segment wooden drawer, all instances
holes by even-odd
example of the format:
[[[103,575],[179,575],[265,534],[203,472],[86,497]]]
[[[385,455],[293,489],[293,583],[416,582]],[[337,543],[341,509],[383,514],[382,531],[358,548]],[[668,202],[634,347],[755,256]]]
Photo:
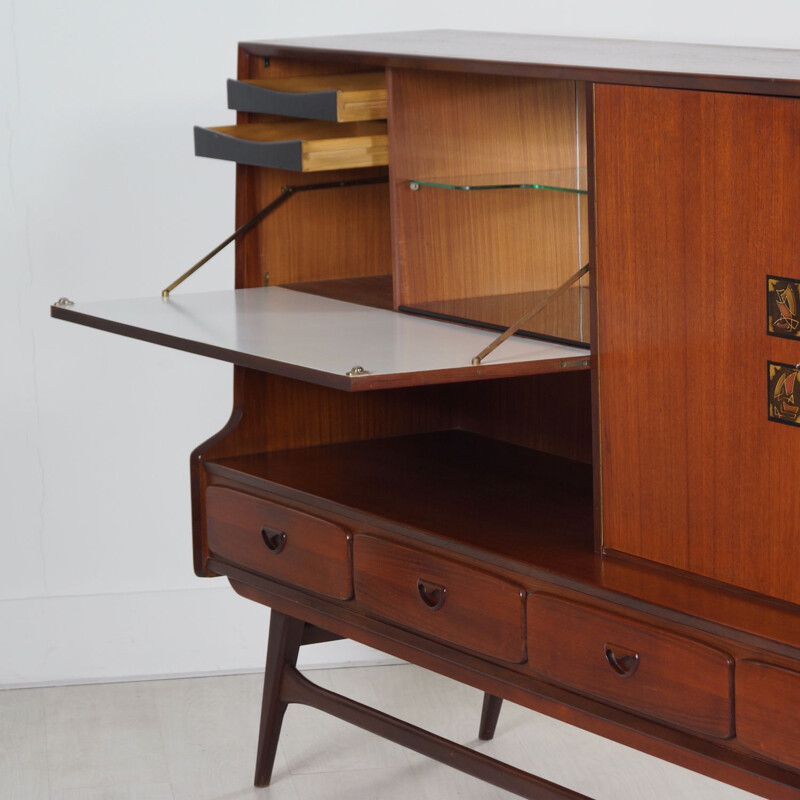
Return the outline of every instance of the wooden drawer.
[[[546,594],[532,594],[528,603],[528,624],[529,662],[532,668],[552,680],[623,707],[704,734],[727,739],[733,735],[732,710],[733,661],[727,654],[710,646],[653,626]]]
[[[208,547],[211,553],[255,572],[337,599],[352,598],[352,569],[351,552],[352,534],[342,526],[276,503],[228,488],[212,486],[206,490],[206,519]]]
[[[380,166],[388,164],[388,140],[386,122],[363,122],[345,123],[306,121],[255,123],[210,128],[194,127],[195,155],[232,161],[242,164],[306,172]]]
[[[318,75],[250,80],[228,80],[228,107],[241,111],[337,122],[346,122],[385,119],[387,115],[387,97],[385,72],[381,71],[346,74]]]
[[[524,591],[518,586],[497,576],[447,558],[384,540],[375,536],[365,534],[356,536],[354,550],[355,598],[372,612],[412,629],[498,659],[517,663],[524,660]]]
[[[777,760],[795,769],[800,769],[800,672],[756,661],[744,660],[736,664],[736,720],[737,738],[742,746],[771,760]]]

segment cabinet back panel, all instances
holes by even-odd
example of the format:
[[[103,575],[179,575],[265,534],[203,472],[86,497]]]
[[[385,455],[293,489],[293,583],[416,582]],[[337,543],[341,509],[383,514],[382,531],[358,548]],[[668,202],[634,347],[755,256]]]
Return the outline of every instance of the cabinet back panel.
[[[590,398],[590,374],[587,370],[463,384],[454,398],[455,426],[470,432],[586,463],[592,461]]]
[[[796,521],[800,515],[800,461],[794,456],[800,444],[800,428],[768,421],[767,360],[794,364],[800,361],[800,343],[766,335],[766,275],[800,278],[800,201],[796,188],[800,183],[800,100],[598,84],[595,95],[598,340],[596,350],[599,375],[602,484],[602,534],[603,546],[798,603],[800,589],[791,555],[798,552]]]
[[[227,442],[224,455],[236,455],[416,433],[438,430],[451,426],[451,394],[447,386],[416,387],[372,392],[345,392],[244,368],[236,367],[234,404],[243,409],[242,422]]]
[[[242,419],[233,431],[209,453],[209,458],[236,455],[457,428],[488,437],[587,463],[591,460],[588,371],[487,381],[478,383],[417,387],[369,392],[350,393],[235,366],[235,404],[242,412]]]
[[[391,273],[391,254],[388,187],[384,184],[303,193],[293,197],[237,243],[237,289],[264,285],[264,274],[269,273],[270,285]],[[329,171],[319,175],[239,165],[237,171],[236,225],[241,225],[278,196],[283,186],[360,179],[386,175],[386,168]],[[273,57],[265,67],[264,59],[240,52],[239,80],[262,79],[356,72],[362,69],[334,63],[297,61]],[[237,123],[276,121],[279,117],[241,112],[237,116]]]
[[[395,296],[399,305],[553,289],[578,268],[581,247],[586,254],[585,225],[581,225],[584,240],[581,246],[578,221],[586,206],[585,197],[564,192],[521,189],[462,191],[423,187],[413,192],[408,180],[498,174],[518,175],[535,170],[569,169],[585,163],[583,85],[572,82],[405,70],[388,71],[391,198],[394,218]]]

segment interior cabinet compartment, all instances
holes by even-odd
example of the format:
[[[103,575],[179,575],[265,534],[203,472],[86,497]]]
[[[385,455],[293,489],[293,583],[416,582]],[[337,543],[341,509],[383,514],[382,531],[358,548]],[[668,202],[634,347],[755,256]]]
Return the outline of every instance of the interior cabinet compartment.
[[[372,275],[284,284],[284,288],[338,300],[389,310],[394,309],[392,274]]]
[[[593,569],[593,525],[591,465],[461,430],[451,429],[217,458],[205,462],[205,470],[212,476],[275,495],[290,494],[296,501],[348,515],[369,515],[381,530],[412,530],[423,540],[435,545],[457,546],[462,553],[494,564],[519,569],[533,566],[558,571],[567,563],[576,571]]]
[[[276,287],[257,288],[170,296],[166,302],[160,297],[73,304],[68,307],[53,307],[53,315],[78,323],[269,372],[350,391],[356,391],[586,369],[590,364],[585,350],[558,344],[513,337],[476,367],[471,359],[496,337],[479,329],[411,316]]]
[[[314,75],[268,79],[229,80],[227,85],[228,107],[239,111],[338,122],[350,122],[385,119],[387,115],[387,97],[385,71],[331,75]]]
[[[385,166],[358,171],[357,178],[372,182],[350,187],[298,193],[238,241],[236,251],[236,288],[246,288],[281,285],[297,289],[313,283],[324,284],[319,293],[351,302],[362,302],[366,296],[382,295],[379,306],[393,308],[389,193]],[[353,180],[353,172],[343,170],[324,173],[298,173],[283,170],[238,166],[238,179],[245,188],[239,194],[236,225],[241,225],[278,197],[283,187]],[[335,292],[337,286],[340,292],[346,286],[349,290],[345,295]]]
[[[395,216],[396,302],[405,311],[475,323],[493,329],[505,329],[546,298],[588,263],[588,192],[586,166],[586,89],[582,82],[391,70],[392,166],[391,191]],[[523,334],[584,346],[589,344],[589,278],[584,275],[524,326]],[[426,97],[425,103],[414,102],[414,97]]]
[[[232,161],[242,164],[303,172],[309,172],[382,166],[388,164],[388,140],[385,122],[365,122],[339,123],[311,121],[283,121],[272,123],[253,123],[209,128],[194,127],[195,155]]]

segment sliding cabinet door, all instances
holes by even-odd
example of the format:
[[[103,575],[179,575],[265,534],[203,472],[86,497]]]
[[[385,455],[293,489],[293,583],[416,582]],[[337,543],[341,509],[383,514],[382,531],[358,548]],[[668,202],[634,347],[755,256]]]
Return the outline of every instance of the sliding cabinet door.
[[[800,603],[800,425],[800,314],[800,101],[793,99],[605,85],[595,87],[596,259],[601,479],[603,548],[618,551]]]

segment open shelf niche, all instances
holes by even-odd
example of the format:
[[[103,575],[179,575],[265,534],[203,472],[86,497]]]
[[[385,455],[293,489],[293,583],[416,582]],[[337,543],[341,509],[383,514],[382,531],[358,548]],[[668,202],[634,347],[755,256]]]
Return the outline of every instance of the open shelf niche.
[[[321,498],[342,513],[367,515],[385,527],[390,524],[413,530],[431,542],[444,539],[467,549],[472,555],[516,568],[562,569],[564,561],[590,562],[593,549],[591,466],[460,430],[449,430],[256,454],[209,461],[205,468],[212,474],[256,490],[291,495],[295,500],[319,504]]]
[[[395,300],[400,309],[441,319],[472,323],[496,330],[507,328],[587,263],[589,254],[585,87],[581,82],[402,71],[393,75],[391,100],[396,110],[392,126],[393,141],[402,140],[403,146],[394,148],[392,171],[396,256]],[[525,325],[521,333],[588,348],[589,342],[589,280],[586,276]],[[414,97],[428,97],[428,104],[412,103]]]

